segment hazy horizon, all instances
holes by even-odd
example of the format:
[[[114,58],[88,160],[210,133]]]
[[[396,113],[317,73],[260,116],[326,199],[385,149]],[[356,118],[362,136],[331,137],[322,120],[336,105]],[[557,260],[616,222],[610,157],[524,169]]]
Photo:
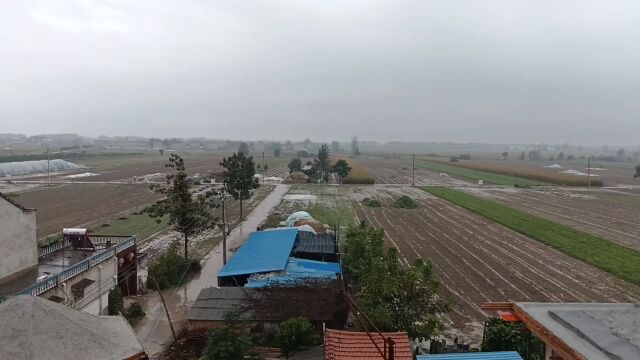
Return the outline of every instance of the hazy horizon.
[[[640,129],[635,86],[640,80],[638,65],[640,59],[638,2],[554,1],[324,1],[215,2],[183,1],[0,1],[0,133],[75,133],[86,136],[200,137],[237,140],[256,139],[290,140],[310,138],[317,141],[343,140],[357,134],[362,140],[504,144],[554,144],[636,146]]]

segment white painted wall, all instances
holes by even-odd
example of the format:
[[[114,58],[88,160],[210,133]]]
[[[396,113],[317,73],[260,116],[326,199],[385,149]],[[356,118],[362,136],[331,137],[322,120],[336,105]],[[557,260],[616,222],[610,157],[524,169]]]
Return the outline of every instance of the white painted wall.
[[[108,292],[117,285],[117,256],[112,259],[104,262],[100,264],[101,269],[95,266],[84,272],[66,281],[64,289],[58,288],[54,288],[40,295],[41,297],[48,298],[55,295],[66,300],[65,305],[70,306],[82,311],[95,315],[100,315],[100,302],[102,299],[102,310],[106,309],[108,305]],[[73,285],[85,278],[95,281],[84,290],[84,298],[75,303],[73,301],[73,296],[71,288]],[[106,311],[101,314],[106,314]]]
[[[37,265],[38,261],[36,211],[25,211],[17,207],[4,199],[0,197],[0,247],[2,254],[0,261],[0,282],[7,281],[23,272]]]

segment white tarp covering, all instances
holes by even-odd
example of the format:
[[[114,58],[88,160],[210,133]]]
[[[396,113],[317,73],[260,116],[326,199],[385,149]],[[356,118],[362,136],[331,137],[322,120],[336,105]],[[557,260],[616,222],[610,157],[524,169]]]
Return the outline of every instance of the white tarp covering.
[[[48,164],[48,160],[39,160],[35,161],[28,161],[18,162],[0,163],[0,177],[25,175],[45,173],[47,172]],[[60,159],[54,159],[49,162],[49,172],[55,172],[78,169],[80,167],[73,163]]]
[[[299,211],[289,215],[289,216],[285,222],[285,226],[289,227],[293,227],[298,220],[314,220],[311,215],[307,212],[303,211]]]

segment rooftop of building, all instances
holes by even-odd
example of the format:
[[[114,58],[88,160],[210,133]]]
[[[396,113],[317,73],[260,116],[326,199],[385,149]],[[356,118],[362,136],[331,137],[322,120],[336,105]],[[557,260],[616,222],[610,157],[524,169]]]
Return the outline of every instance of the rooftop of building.
[[[14,297],[0,304],[0,342],[0,359],[7,360],[30,359],[34,360],[55,359],[76,359],[113,360],[139,358],[146,358],[145,352],[137,339],[132,329],[124,318],[117,316],[94,316],[39,297],[23,295]]]
[[[385,345],[385,339],[391,338],[395,344],[395,360],[412,360],[413,357],[407,333],[405,332],[381,333],[373,333],[346,331],[327,329],[324,336],[325,350],[325,360],[368,360],[366,359],[378,360],[382,358],[380,351],[384,353]]]
[[[0,295],[7,296],[22,292],[27,289],[36,287],[39,283],[43,285],[38,291],[45,291],[52,287],[47,282],[54,284],[54,280],[60,276],[71,277],[100,262],[113,257],[116,252],[129,247],[135,244],[135,236],[106,236],[94,235],[90,238],[96,250],[75,249],[67,242],[61,241],[45,247],[39,248],[38,264],[34,267],[4,281],[0,285]],[[113,245],[107,250],[107,244]],[[40,294],[31,293],[35,296]]]
[[[517,351],[502,351],[500,352],[478,352],[462,353],[440,354],[435,354],[417,355],[415,360],[522,360],[522,358]]]
[[[593,360],[633,360],[640,359],[640,333],[638,329],[640,325],[640,305],[629,303],[545,303],[523,302],[521,303],[489,303],[482,307],[487,310],[507,310],[508,314],[516,321],[520,321],[531,330],[533,334],[551,346],[555,351],[566,354],[571,357]]]

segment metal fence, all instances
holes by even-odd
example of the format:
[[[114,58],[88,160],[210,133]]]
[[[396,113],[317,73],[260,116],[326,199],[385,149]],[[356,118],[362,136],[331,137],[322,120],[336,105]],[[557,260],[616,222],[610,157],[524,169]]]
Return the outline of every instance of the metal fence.
[[[136,236],[104,236],[110,238],[115,246],[105,249],[82,261],[75,264],[59,273],[40,281],[25,289],[15,295],[30,295],[37,296],[59,285],[63,282],[80,274],[103,262],[116,257],[117,253],[128,248],[136,243]],[[93,242],[94,237],[91,238]]]

